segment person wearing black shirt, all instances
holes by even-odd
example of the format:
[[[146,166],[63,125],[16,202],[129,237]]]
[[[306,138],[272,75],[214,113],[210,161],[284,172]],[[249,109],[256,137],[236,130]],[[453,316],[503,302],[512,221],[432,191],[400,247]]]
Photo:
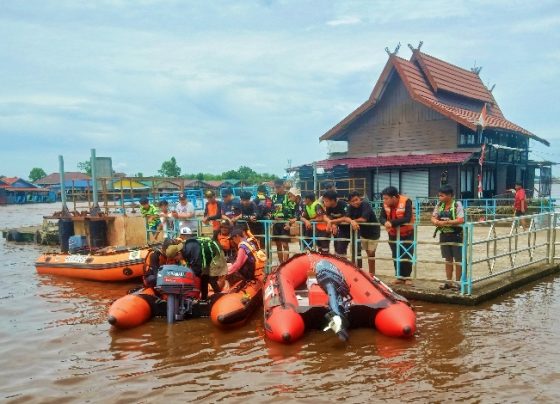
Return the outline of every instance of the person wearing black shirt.
[[[242,221],[246,222],[246,226],[252,234],[254,236],[258,238],[260,242],[264,234],[264,228],[263,224],[257,221],[259,218],[259,209],[255,203],[251,198],[252,197],[251,193],[247,191],[243,191],[240,196],[241,203],[240,204],[240,215],[234,221]]]
[[[325,209],[327,222],[327,231],[331,233],[335,238],[334,243],[334,247],[335,253],[342,256],[346,256],[350,235],[350,227],[347,223],[347,214],[348,204],[343,200],[338,198],[337,192],[333,190],[329,190],[324,193],[322,198]]]
[[[363,247],[368,257],[368,267],[371,275],[375,275],[375,256],[379,238],[380,238],[380,226],[377,218],[369,202],[364,199],[359,192],[355,191],[349,194],[348,219],[349,224],[353,229],[359,232],[358,235],[360,241],[358,245],[358,266],[362,268],[361,252]]]
[[[239,218],[241,210],[239,201],[234,197],[232,189],[228,188],[222,192],[222,219],[229,221],[231,225],[235,225],[235,221]]]

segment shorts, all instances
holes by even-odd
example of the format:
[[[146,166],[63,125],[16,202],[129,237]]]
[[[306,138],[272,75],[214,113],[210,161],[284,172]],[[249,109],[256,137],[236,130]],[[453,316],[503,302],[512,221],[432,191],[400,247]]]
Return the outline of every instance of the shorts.
[[[159,225],[160,227],[161,221],[158,219],[153,222],[149,224],[148,225],[148,230],[149,230],[153,232],[157,232]]]
[[[456,262],[462,262],[462,245],[440,245],[442,258],[448,260],[452,259]],[[462,244],[463,240],[463,236],[461,232],[460,234],[454,233],[440,233],[440,243],[457,243]]]
[[[285,226],[288,224],[284,222],[280,223],[274,223],[272,227],[272,235],[275,236],[285,236],[283,237],[277,237],[277,240],[280,241],[289,242],[290,232],[289,227],[286,231]]]
[[[375,252],[377,248],[379,240],[368,239],[362,238],[360,241],[363,249],[368,252]]]

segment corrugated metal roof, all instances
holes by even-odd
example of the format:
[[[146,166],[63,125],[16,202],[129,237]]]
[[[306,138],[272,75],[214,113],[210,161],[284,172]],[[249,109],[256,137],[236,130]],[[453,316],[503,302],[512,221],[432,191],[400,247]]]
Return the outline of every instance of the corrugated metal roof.
[[[36,181],[35,180],[35,184],[40,185],[45,185],[60,184],[60,177],[59,173],[52,173]],[[88,175],[80,172],[65,172],[64,177],[65,181],[80,180],[87,180],[92,179]]]
[[[474,152],[458,152],[454,153],[424,154],[413,154],[386,156],[370,156],[350,158],[328,159],[317,162],[317,166],[327,169],[331,169],[338,164],[347,165],[349,169],[385,167],[405,167],[412,166],[435,165],[460,164],[465,162],[471,158]]]

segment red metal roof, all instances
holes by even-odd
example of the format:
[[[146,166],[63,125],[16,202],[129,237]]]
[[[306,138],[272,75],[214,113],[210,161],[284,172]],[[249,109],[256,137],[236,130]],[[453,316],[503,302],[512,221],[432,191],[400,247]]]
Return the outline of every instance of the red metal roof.
[[[331,169],[336,165],[347,165],[349,169],[353,169],[377,167],[400,167],[445,164],[460,164],[465,162],[473,156],[473,152],[458,152],[454,153],[424,154],[413,154],[386,156],[370,156],[350,158],[330,159],[324,160],[317,162],[317,166],[327,169]]]
[[[375,106],[383,92],[383,88],[387,83],[393,69],[397,72],[412,99],[473,130],[481,124],[480,116],[486,105],[486,116],[482,123],[484,128],[512,131],[522,134],[548,145],[548,141],[538,137],[527,130],[507,120],[503,115],[493,96],[476,74],[415,50],[410,61],[391,55],[369,99],[322,136],[320,140],[338,139],[346,128],[361,115]],[[448,96],[438,90],[454,94],[458,101],[453,103]],[[459,102],[462,96],[472,101],[463,103]]]
[[[34,182],[35,184],[40,185],[45,185],[60,184],[60,177],[59,173],[52,173]],[[64,175],[65,181],[82,180],[87,180],[91,179],[89,175],[79,172],[65,172]]]
[[[489,90],[485,87],[480,78],[477,74],[416,50],[415,50],[410,62],[417,62],[428,79],[434,92],[442,90],[485,102],[493,103],[494,100]]]

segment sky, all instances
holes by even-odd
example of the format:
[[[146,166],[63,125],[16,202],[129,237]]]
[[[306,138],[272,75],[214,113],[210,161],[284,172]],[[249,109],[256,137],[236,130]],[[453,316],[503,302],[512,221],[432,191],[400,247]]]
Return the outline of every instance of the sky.
[[[402,44],[399,56],[409,59],[408,45],[423,41],[422,51],[465,68],[482,65],[481,78],[488,87],[496,84],[493,94],[508,119],[551,142],[551,148],[531,141],[532,158],[560,161],[560,101],[560,2],[556,1],[354,1],[260,1],[54,0],[0,1],[0,174],[26,178],[33,167],[41,167],[48,173],[58,171],[58,155],[64,155],[66,171],[77,171],[77,163],[89,158],[91,148],[95,148],[98,156],[112,157],[114,170],[132,174],[155,175],[163,162],[173,155],[184,173],[217,173],[247,165],[259,172],[282,174],[288,165],[298,165],[325,158],[328,146],[317,139],[368,98],[388,58],[384,48]]]

